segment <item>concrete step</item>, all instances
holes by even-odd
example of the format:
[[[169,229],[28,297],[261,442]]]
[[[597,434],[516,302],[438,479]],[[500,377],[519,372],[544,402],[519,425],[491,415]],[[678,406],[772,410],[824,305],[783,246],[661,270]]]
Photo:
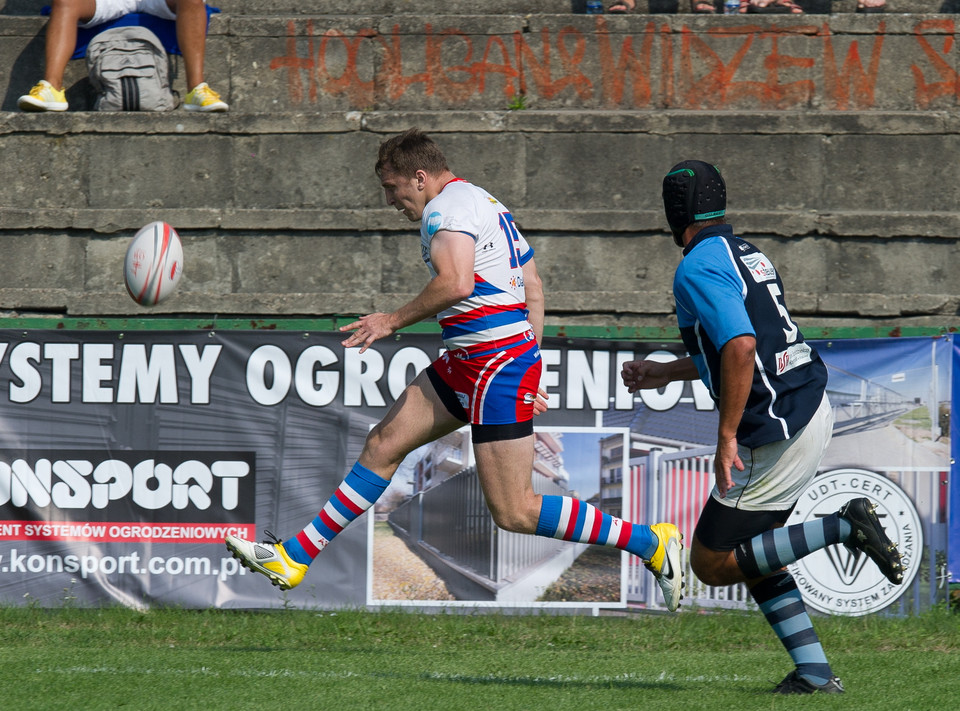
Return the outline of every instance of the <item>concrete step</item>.
[[[803,16],[697,17],[685,15],[638,16],[536,15],[282,17],[223,14],[212,17],[207,45],[206,77],[236,111],[249,113],[390,110],[535,110],[846,111],[918,111],[956,109],[960,71],[956,24],[947,15],[861,15]],[[0,110],[16,111],[16,100],[42,76],[44,18],[7,15],[0,20],[0,64],[10,70],[0,74]],[[77,60],[69,65],[65,83],[72,110],[85,110],[92,105],[85,63]],[[182,66],[173,85],[184,95]]]
[[[344,0],[279,0],[268,2],[261,0],[209,0],[210,4],[231,15],[318,16],[345,16],[344,7],[349,6],[350,14],[359,16],[428,15],[513,15],[582,13],[586,0],[537,0],[534,4],[527,0],[391,0],[354,0],[345,6]],[[908,13],[923,14],[960,12],[960,0],[886,0],[887,14]],[[820,14],[853,13],[856,9],[858,0],[795,0],[807,13]],[[637,0],[636,14],[689,13],[691,9],[691,0]],[[0,0],[0,15],[38,15],[42,7],[51,4],[51,0]],[[722,0],[714,0],[719,7]]]
[[[327,316],[393,308],[425,281],[415,226],[385,204],[372,167],[380,140],[415,124],[427,128],[445,152],[455,173],[490,190],[507,204],[536,250],[552,323],[673,327],[669,280],[680,254],[667,234],[659,196],[661,175],[678,160],[696,156],[718,164],[727,178],[731,223],[773,257],[791,283],[791,313],[820,327],[842,318],[847,325],[926,325],[954,321],[958,306],[956,242],[960,234],[960,163],[942,158],[953,154],[960,121],[955,112],[866,113],[558,112],[392,112],[199,116],[192,114],[0,114],[0,148],[9,180],[0,182],[0,312],[82,315],[144,314],[124,293],[120,280],[123,253],[136,228],[162,218],[180,230],[187,252],[184,283],[177,296],[151,312]]]
[[[892,237],[915,236],[953,240],[960,236],[960,163],[940,159],[953,154],[960,123],[957,112],[707,112],[519,111],[377,112],[197,115],[180,111],[173,114],[125,113],[0,114],[0,148],[11,179],[0,183],[0,229],[44,229],[76,227],[107,233],[143,225],[158,211],[178,214],[177,223],[190,228],[322,230],[372,229],[408,231],[411,225],[385,206],[372,168],[381,139],[415,125],[425,127],[444,147],[455,173],[489,188],[514,210],[521,224],[576,233],[647,231],[662,227],[658,180],[679,155],[700,155],[719,163],[731,182],[730,193],[749,232],[794,236],[812,233]],[[917,175],[924,175],[924,190],[916,190]]]

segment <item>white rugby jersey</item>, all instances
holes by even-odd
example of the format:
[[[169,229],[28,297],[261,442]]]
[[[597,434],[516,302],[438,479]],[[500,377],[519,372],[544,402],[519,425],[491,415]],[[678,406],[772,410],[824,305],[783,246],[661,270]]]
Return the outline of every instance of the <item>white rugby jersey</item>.
[[[522,266],[533,257],[533,251],[520,232],[507,208],[482,188],[456,178],[445,185],[440,194],[425,205],[421,225],[421,256],[433,276],[437,276],[430,259],[430,244],[433,237],[440,230],[464,233],[473,238],[475,246],[475,289],[469,297],[439,314],[437,318],[442,328],[442,338],[447,349],[467,348],[481,343],[508,338],[527,331],[531,326],[527,319]]]

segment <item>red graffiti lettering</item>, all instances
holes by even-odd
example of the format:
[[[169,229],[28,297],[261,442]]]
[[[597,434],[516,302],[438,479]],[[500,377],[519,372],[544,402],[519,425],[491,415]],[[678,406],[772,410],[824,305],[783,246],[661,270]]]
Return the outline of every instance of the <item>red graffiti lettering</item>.
[[[809,103],[815,92],[815,83],[810,79],[801,79],[785,83],[781,78],[781,70],[809,69],[814,66],[814,59],[784,55],[780,51],[780,40],[783,35],[810,32],[808,27],[791,28],[790,32],[779,31],[777,27],[739,26],[731,28],[716,28],[708,31],[708,37],[734,38],[742,36],[742,42],[729,62],[723,62],[716,51],[702,38],[683,29],[681,46],[681,92],[679,102],[683,108],[717,108],[735,106],[744,101],[755,102],[764,108],[785,109]],[[762,59],[765,81],[735,81],[734,78],[741,69],[752,46],[767,41],[771,49]],[[707,72],[698,77],[697,71],[704,66]]]
[[[412,89],[432,103],[459,107],[472,100],[487,103],[520,95],[558,104],[638,109],[659,107],[692,110],[766,109],[786,110],[815,105],[832,110],[869,110],[890,97],[877,93],[899,85],[901,73],[912,72],[915,84],[915,107],[923,110],[946,98],[954,102],[960,99],[960,74],[953,53],[955,25],[954,20],[921,20],[914,27],[917,60],[880,68],[885,45],[886,23],[881,21],[871,39],[836,35],[830,25],[786,27],[770,25],[737,24],[707,28],[706,32],[651,22],[626,35],[605,16],[598,16],[591,32],[569,26],[497,35],[473,34],[455,27],[440,28],[429,23],[413,33],[397,24],[388,33],[369,28],[351,31],[334,28],[315,33],[315,20],[288,21],[283,54],[269,60],[270,71],[280,72],[291,104],[316,103],[326,97],[340,97],[354,109],[397,103]],[[807,56],[785,53],[787,47],[820,47]]]
[[[381,74],[387,100],[395,101],[402,97],[409,87],[416,84],[424,84],[428,94],[432,93],[432,84],[428,70],[406,77],[403,72],[403,55],[399,25],[394,25],[389,42],[383,36],[376,36],[384,50],[383,67]]]
[[[357,71],[357,56],[363,41],[376,35],[374,30],[362,29],[352,38],[347,36],[341,31],[334,29],[328,29],[321,39],[315,67],[316,83],[327,93],[334,96],[346,94],[353,106],[369,106],[374,102],[375,84],[374,79],[362,80]],[[329,58],[333,52],[330,45],[334,43],[343,47],[345,53],[342,72],[336,77],[328,68]],[[316,101],[315,96],[311,92],[311,101]]]
[[[542,61],[538,59],[522,33],[514,33],[516,64],[520,73],[520,93],[527,94],[526,66],[530,66],[530,73],[539,95],[546,99],[553,99],[565,89],[572,86],[580,99],[589,99],[592,93],[592,83],[578,68],[585,54],[585,39],[582,34],[574,28],[563,28],[558,34],[558,49],[564,74],[555,80],[552,77],[550,67],[551,46],[549,28],[544,28],[540,34],[542,49]],[[574,39],[574,51],[572,55],[567,49],[565,40],[568,36]]]
[[[719,108],[727,102],[727,92],[733,83],[733,78],[754,40],[754,34],[746,33],[744,41],[729,63],[724,63],[714,49],[708,45],[706,41],[690,32],[686,27],[681,30],[680,75],[678,79],[678,103],[681,108]],[[698,77],[701,68],[705,68],[705,73]]]
[[[869,70],[864,71],[859,51],[859,41],[853,40],[849,45],[842,69],[838,69],[832,34],[828,26],[824,23],[824,89],[829,109],[844,110],[851,108],[864,109],[873,107],[875,88],[878,76],[879,63],[884,40],[885,23],[879,22],[879,29],[872,48]]]
[[[510,62],[510,59],[506,45],[502,38],[491,35],[488,39],[484,52],[482,62],[474,66],[473,71],[477,79],[477,91],[482,94],[486,90],[486,74],[501,74],[504,78],[504,94],[509,100],[518,93],[513,81],[518,78],[519,73]],[[494,48],[500,53],[504,63],[494,63],[490,61],[490,56]]]
[[[655,35],[655,24],[649,22],[643,35],[643,42],[639,58],[633,49],[634,37],[627,36],[622,43],[619,59],[615,61],[609,35],[605,22],[598,22],[597,38],[600,61],[602,102],[604,106],[620,106],[623,99],[624,90],[628,79],[632,80],[633,91],[632,106],[636,108],[649,106],[652,94],[650,85],[652,48]]]
[[[917,24],[914,31],[921,49],[933,65],[934,70],[943,81],[927,83],[922,70],[917,64],[911,64],[911,70],[914,76],[916,88],[916,103],[919,108],[926,108],[937,98],[944,96],[958,97],[958,72],[943,58],[953,49],[954,20],[924,20]],[[937,52],[924,35],[929,30],[946,32],[942,52]]]
[[[434,84],[430,88],[429,97],[435,89],[439,98],[449,103],[461,103],[476,91],[476,77],[472,70],[473,43],[470,37],[455,29],[445,29],[439,35],[435,35],[428,24],[427,53],[427,75],[434,77]],[[445,60],[444,45],[462,47],[464,63],[447,66]],[[447,42],[447,38],[453,38],[455,42]]]
[[[312,29],[312,21],[307,20],[307,33],[309,40],[310,51],[307,58],[301,58],[297,52],[296,27],[293,21],[287,22],[286,56],[272,58],[270,65],[271,70],[287,69],[287,82],[291,103],[297,105],[303,102],[303,88],[300,76],[300,70],[307,70],[312,78],[313,60]],[[316,101],[315,87],[311,86],[311,101]]]

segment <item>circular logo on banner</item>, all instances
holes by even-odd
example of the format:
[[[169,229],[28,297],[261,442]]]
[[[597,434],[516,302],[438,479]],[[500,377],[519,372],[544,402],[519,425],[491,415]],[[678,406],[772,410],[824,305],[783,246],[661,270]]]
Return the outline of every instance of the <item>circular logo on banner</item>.
[[[913,503],[902,489],[889,479],[873,472],[856,469],[839,469],[819,474],[802,495],[786,525],[797,524],[836,513],[846,501],[865,496],[876,504],[876,513],[889,538],[898,545],[904,567],[904,581],[898,585],[891,584],[866,554],[859,550],[851,550],[842,544],[832,545],[817,551],[788,566],[808,606],[824,613],[852,616],[860,616],[879,611],[896,601],[908,587],[918,572],[923,548],[923,535],[920,517]]]

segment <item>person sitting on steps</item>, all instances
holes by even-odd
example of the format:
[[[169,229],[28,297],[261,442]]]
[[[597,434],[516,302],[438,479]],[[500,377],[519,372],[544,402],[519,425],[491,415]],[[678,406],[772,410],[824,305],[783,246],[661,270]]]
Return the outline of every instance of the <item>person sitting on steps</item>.
[[[63,86],[65,68],[76,48],[78,27],[90,27],[105,23],[131,13],[140,12],[175,21],[177,38],[183,56],[188,92],[184,100],[184,108],[189,111],[212,112],[228,111],[229,106],[204,82],[204,62],[207,20],[207,13],[204,0],[54,0],[46,32],[45,61],[45,77],[27,93],[19,98],[18,105],[22,111],[67,111],[68,105]]]
[[[803,10],[792,0],[740,0],[740,13],[781,13],[802,14]],[[691,0],[691,12],[695,14],[717,14],[718,10],[714,0]],[[607,8],[607,13],[614,14],[622,14],[633,13],[636,9],[636,0],[615,0],[615,2]],[[862,0],[862,2],[883,2],[883,0]]]

